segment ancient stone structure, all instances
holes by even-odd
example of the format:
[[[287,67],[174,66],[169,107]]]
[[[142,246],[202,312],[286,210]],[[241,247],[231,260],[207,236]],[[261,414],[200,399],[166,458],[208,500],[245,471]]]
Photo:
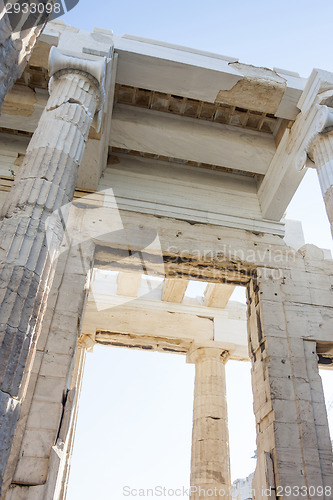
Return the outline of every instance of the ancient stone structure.
[[[214,492],[213,498],[231,498],[227,411],[225,391],[225,362],[251,360],[257,439],[257,465],[253,482],[255,498],[299,498],[332,498],[332,451],[323,392],[318,366],[333,367],[333,261],[314,245],[303,245],[296,225],[284,220],[284,213],[308,167],[317,168],[329,217],[332,224],[331,95],[333,91],[333,75],[315,70],[308,82],[291,72],[252,67],[227,57],[131,36],[119,37],[104,29],[89,33],[55,22],[49,24],[37,43],[25,71],[5,99],[0,124],[0,203],[2,207],[0,233],[0,362],[1,386],[0,449],[1,497],[7,500],[65,499],[85,355],[95,344],[182,354],[196,368],[191,471],[192,500],[203,497],[199,492]],[[185,291],[193,279],[207,283],[202,301],[190,300]],[[237,285],[247,289],[247,307],[229,300]]]
[[[233,499],[238,500],[248,500],[252,499],[253,496],[252,489],[253,473],[244,479],[237,479],[237,480],[233,482],[232,489],[232,493]]]

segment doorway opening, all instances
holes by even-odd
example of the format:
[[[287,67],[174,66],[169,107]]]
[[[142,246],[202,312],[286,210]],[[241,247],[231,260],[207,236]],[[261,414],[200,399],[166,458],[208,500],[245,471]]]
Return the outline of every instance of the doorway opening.
[[[232,479],[245,478],[255,469],[255,434],[246,328],[246,308],[245,287],[180,279],[153,277],[127,272],[96,270],[87,304],[86,317],[93,311],[97,323],[94,353],[87,356],[67,498],[73,500],[123,498],[140,490],[154,492],[156,487],[175,489],[189,488],[195,365],[186,363],[186,353],[193,341],[225,346],[232,354],[226,367]],[[163,342],[164,335],[174,338],[174,344]]]
[[[189,488],[194,372],[194,366],[185,363],[185,357],[174,354],[164,354],[157,352],[139,352],[135,350],[101,346],[96,346],[93,354],[87,356],[80,405],[67,497],[68,500],[90,500],[94,498],[101,500],[107,500],[129,496],[128,492],[132,490],[132,496],[140,489],[148,490],[163,487],[173,489],[185,486]]]

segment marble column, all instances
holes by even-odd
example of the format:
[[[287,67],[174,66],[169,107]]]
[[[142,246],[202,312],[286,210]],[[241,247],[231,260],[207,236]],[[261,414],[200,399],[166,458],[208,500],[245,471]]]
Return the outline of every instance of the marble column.
[[[215,347],[199,347],[191,350],[188,356],[188,362],[195,363],[195,381],[192,440],[191,473],[191,500],[195,500],[207,497],[218,499],[222,498],[226,500],[231,499],[230,465],[227,410],[225,372],[225,364],[229,356],[229,352]]]
[[[317,169],[320,185],[325,203],[327,214],[330,222],[332,235],[333,233],[333,131],[327,133],[319,134],[314,142],[311,153]]]
[[[76,184],[78,167],[82,159],[91,124],[102,102],[105,60],[95,61],[65,56],[53,48],[50,55],[50,96],[37,128],[29,145],[25,159],[0,215],[0,489],[2,474],[5,468],[20,411],[20,403],[24,397],[49,291],[52,284],[54,269],[54,259],[57,255],[63,237],[65,220],[62,224],[55,224],[51,229],[53,237],[46,239],[46,219],[56,210],[72,201]]]

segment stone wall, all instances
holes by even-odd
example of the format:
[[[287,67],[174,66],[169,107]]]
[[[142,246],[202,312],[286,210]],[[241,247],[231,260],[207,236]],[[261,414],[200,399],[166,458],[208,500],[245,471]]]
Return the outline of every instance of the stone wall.
[[[292,498],[296,498],[298,490],[317,497],[332,498],[332,452],[323,389],[318,369],[317,344],[323,342],[331,346],[332,308],[332,261],[324,261],[323,252],[311,245],[305,245],[300,251],[304,261],[295,261],[291,269],[283,269],[279,278],[267,269],[258,269],[258,279],[252,281],[249,288],[248,301],[249,318],[248,323],[249,347],[252,364],[252,379],[257,432],[257,466],[253,483],[256,500],[266,498],[270,492],[275,492],[277,497],[287,497],[292,489]]]

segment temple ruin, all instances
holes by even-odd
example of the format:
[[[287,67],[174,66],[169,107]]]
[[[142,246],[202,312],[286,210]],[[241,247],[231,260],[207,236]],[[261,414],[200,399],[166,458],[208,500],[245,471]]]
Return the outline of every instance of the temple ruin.
[[[195,368],[191,473],[192,500],[203,498],[199,491],[217,490],[214,498],[231,499],[225,365],[230,359],[251,361],[257,440],[257,464],[253,482],[256,500],[289,498],[333,499],[332,448],[319,366],[333,370],[333,260],[319,248],[300,242],[298,228],[284,219],[285,212],[308,167],[317,170],[331,228],[333,219],[333,73],[315,69],[307,81],[291,71],[254,67],[229,57],[100,29],[89,33],[56,21],[48,24],[35,45],[24,71],[4,100],[0,122],[0,497],[7,500],[59,500],[65,498],[86,353],[97,344],[183,355]],[[194,280],[208,282],[201,306],[183,299],[189,282]],[[246,287],[247,307],[228,303],[236,286]]]

